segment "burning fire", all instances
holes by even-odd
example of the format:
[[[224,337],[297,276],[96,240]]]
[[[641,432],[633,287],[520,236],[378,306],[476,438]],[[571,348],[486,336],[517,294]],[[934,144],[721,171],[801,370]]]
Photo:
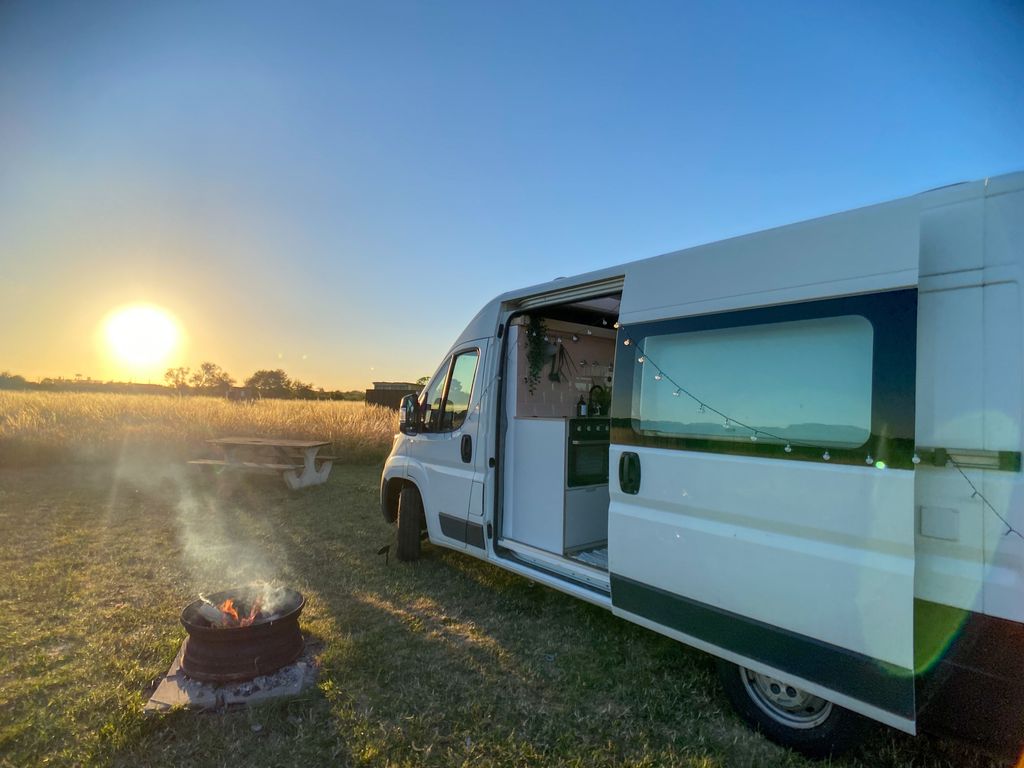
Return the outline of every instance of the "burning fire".
[[[218,606],[223,617],[221,626],[226,627],[247,627],[254,623],[260,612],[261,602],[259,598],[255,599],[250,609],[248,616],[240,617],[232,598],[228,598]]]
[[[267,618],[262,615],[263,601],[259,596],[252,602],[248,615],[240,615],[239,610],[240,606],[236,606],[234,598],[225,599],[220,605],[215,605],[203,598],[197,612],[214,627],[223,628],[249,627],[259,619]]]

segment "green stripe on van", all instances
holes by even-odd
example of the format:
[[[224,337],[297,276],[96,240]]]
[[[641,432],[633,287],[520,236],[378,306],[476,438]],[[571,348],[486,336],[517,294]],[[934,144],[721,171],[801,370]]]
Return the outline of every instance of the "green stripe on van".
[[[647,585],[613,573],[610,577],[613,606],[737,654],[811,681],[911,721],[915,716],[915,687],[913,671],[846,649],[754,620]]]

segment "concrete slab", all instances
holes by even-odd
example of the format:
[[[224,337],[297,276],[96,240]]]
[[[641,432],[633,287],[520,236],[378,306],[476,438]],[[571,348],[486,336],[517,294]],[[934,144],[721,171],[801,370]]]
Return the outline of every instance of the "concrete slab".
[[[181,670],[181,663],[187,642],[187,637],[170,667],[143,708],[146,714],[165,712],[178,708],[197,710],[221,709],[230,706],[257,704],[273,699],[294,696],[311,687],[316,682],[316,667],[311,649],[308,644],[301,657],[295,662],[269,675],[260,676],[242,683],[217,684],[205,683],[191,679]]]

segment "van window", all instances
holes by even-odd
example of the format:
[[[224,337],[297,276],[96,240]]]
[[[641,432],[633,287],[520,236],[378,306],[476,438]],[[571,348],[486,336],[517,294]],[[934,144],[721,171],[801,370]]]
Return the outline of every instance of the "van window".
[[[451,358],[447,358],[438,369],[421,395],[420,406],[423,417],[422,432],[435,432],[442,431],[441,426],[442,401],[444,389],[450,368]]]
[[[440,367],[424,390],[420,400],[420,405],[423,416],[423,424],[422,431],[435,433],[455,431],[461,427],[467,416],[480,351],[473,349],[456,354],[453,364],[452,358],[448,358]]]
[[[461,427],[467,416],[478,360],[478,350],[472,350],[456,356],[453,367],[444,410],[447,430],[456,430]]]
[[[719,441],[772,440],[802,442],[825,446],[852,448],[865,444],[871,433],[873,328],[863,316],[847,316],[651,336],[642,341],[646,363],[638,368],[640,386],[634,387],[633,416],[641,432],[706,438]],[[695,397],[677,391],[681,387]]]
[[[917,291],[912,288],[625,324],[620,327],[617,339],[611,428],[613,443],[663,449],[707,452],[795,461],[913,469],[916,373]]]

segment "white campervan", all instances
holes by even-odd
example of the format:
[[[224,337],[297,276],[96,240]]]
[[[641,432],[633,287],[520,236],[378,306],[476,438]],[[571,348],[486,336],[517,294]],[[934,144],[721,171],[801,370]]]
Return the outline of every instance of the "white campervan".
[[[432,543],[460,550],[577,597],[718,657],[725,690],[741,715],[771,738],[816,756],[851,744],[863,715],[913,734],[920,728],[954,730],[976,740],[1024,736],[1024,550],[1021,463],[1024,386],[1021,287],[1024,276],[1024,172],[934,190],[913,197],[655,257],[507,293],[488,303],[468,325],[419,396],[403,402],[400,433],[382,475],[381,501],[385,520],[398,523],[398,556],[417,558],[424,527]]]

